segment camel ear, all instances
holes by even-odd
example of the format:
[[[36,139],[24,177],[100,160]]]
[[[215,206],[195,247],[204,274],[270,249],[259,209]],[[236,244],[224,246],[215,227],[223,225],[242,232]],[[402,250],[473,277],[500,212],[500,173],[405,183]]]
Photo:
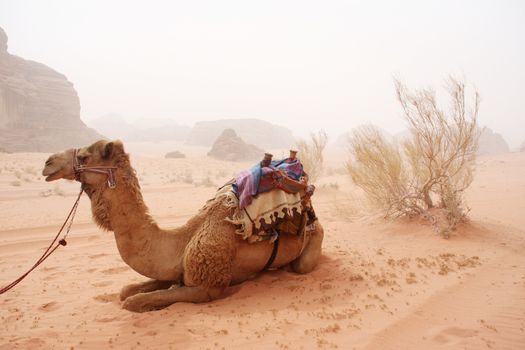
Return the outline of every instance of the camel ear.
[[[115,140],[117,141],[112,141],[107,143],[103,149],[102,152],[102,158],[107,159],[108,159],[116,154],[124,152],[123,145],[121,141],[119,140]]]

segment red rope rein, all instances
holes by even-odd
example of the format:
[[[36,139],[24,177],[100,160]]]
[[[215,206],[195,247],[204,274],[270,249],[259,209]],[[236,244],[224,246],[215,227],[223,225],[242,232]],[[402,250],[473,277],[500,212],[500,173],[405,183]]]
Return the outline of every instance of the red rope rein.
[[[0,295],[3,294],[11,289],[19,283],[28,275],[42,263],[60,246],[66,246],[67,244],[66,238],[71,228],[73,221],[74,217],[76,213],[80,198],[83,192],[82,186],[81,189],[74,204],[65,220],[60,229],[54,238],[45,251],[42,255],[29,270],[12,282],[6,286],[0,289]],[[63,237],[59,241],[58,238],[67,225],[66,231]]]

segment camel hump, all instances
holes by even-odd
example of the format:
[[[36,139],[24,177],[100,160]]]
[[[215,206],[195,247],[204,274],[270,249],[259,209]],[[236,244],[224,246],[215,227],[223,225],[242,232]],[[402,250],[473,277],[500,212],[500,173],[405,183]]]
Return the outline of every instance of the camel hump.
[[[184,285],[189,286],[218,287],[226,287],[230,284],[232,276],[233,262],[232,258],[235,254],[236,246],[236,239],[234,231],[229,223],[223,219],[225,215],[224,210],[214,210],[214,207],[223,206],[222,201],[214,201],[209,208],[207,217],[204,223],[199,227],[199,231],[195,234],[186,247],[184,254],[183,264],[184,274]],[[227,210],[231,213],[231,207]]]

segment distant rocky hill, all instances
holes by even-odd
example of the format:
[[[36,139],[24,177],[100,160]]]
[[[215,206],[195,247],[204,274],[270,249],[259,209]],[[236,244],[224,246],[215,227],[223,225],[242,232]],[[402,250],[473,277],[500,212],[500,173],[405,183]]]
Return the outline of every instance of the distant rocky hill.
[[[272,124],[263,120],[255,119],[223,119],[225,120],[205,121],[197,122],[191,131],[186,142],[188,145],[211,146],[220,134],[226,129],[233,129],[238,136],[247,142],[264,149],[275,148],[287,148],[294,144],[294,138],[291,131],[284,127]]]
[[[126,137],[130,134],[135,131],[135,128],[129,123],[123,119],[119,114],[109,113],[98,118],[91,120],[87,120],[86,123],[88,126],[96,130],[110,139],[120,139],[126,141]]]
[[[0,147],[8,151],[29,151],[52,152],[71,147],[83,146],[101,138],[100,134],[86,126],[80,119],[80,105],[79,98],[71,82],[62,74],[40,63],[23,59],[8,53],[8,37],[0,27]]]
[[[264,155],[264,151],[256,146],[251,144],[247,144],[243,139],[238,136],[233,129],[225,129],[213,144],[212,149],[208,152],[208,156],[216,159],[230,161],[246,161],[261,160]]]
[[[478,155],[509,153],[510,149],[507,143],[504,138],[500,134],[495,132],[491,129],[486,127],[482,130],[479,140]]]
[[[481,133],[478,142],[478,155],[493,154],[498,154],[505,153],[509,152],[509,147],[507,143],[504,138],[500,134],[495,132],[491,129],[487,127],[481,129]],[[411,137],[410,131],[406,130],[395,135],[395,139],[400,141],[407,138]]]
[[[184,142],[190,133],[191,127],[176,124],[170,120],[146,119],[141,120],[131,123],[124,120],[120,115],[114,114],[108,114],[88,122],[88,125],[112,139],[120,139],[126,141],[146,142],[167,141],[177,141]]]
[[[491,154],[497,154],[506,153],[510,151],[509,147],[502,135],[493,131],[492,129],[486,127],[481,130],[479,141],[478,155]],[[401,143],[402,141],[411,137],[411,133],[407,130],[399,132],[392,136],[383,130],[380,129],[387,140],[392,140]],[[342,147],[347,147],[351,132],[346,132],[337,137],[336,145]]]

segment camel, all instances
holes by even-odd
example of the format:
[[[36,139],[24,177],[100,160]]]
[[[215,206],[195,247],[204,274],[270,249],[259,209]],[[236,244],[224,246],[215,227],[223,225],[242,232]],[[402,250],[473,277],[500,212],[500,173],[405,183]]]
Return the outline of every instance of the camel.
[[[260,274],[272,255],[273,247],[268,241],[249,243],[236,234],[236,226],[224,219],[231,216],[234,209],[219,198],[209,200],[200,211],[182,226],[174,229],[161,229],[150,215],[143,199],[137,177],[121,141],[100,140],[87,147],[72,149],[51,155],[46,162],[42,173],[48,182],[63,179],[78,180],[91,201],[92,216],[97,225],[104,230],[113,231],[121,259],[135,271],[150,279],[143,283],[130,284],[122,288],[120,295],[123,308],[135,312],[143,312],[160,309],[177,302],[208,302],[222,297],[227,287],[250,279]],[[302,274],[311,272],[319,262],[324,232],[317,219],[312,228],[300,236],[281,234],[278,252],[270,267],[275,268],[289,267],[292,271]],[[83,169],[91,168],[96,170],[79,172],[78,165]]]

